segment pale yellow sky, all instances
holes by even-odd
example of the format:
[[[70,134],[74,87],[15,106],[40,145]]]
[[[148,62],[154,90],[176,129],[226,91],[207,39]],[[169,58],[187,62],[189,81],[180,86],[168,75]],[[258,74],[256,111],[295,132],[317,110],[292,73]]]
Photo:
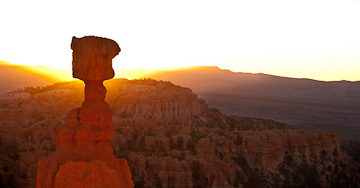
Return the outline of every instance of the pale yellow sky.
[[[0,44],[0,60],[16,64],[41,65],[56,68],[71,69],[71,52],[70,45],[72,36],[96,35],[110,38],[118,42],[123,51],[114,60],[115,69],[141,68],[146,69],[186,67],[196,65],[210,65],[238,72],[264,73],[282,76],[318,79],[319,80],[360,80],[360,0],[308,0],[294,1],[284,0],[260,1],[256,0],[248,1],[198,1],[194,0],[170,1],[59,1],[55,3],[48,1],[34,1],[1,1]]]

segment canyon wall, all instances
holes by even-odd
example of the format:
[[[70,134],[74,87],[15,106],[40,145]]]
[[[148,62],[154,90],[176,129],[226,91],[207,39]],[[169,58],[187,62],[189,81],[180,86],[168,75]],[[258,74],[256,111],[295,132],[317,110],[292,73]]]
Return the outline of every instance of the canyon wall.
[[[214,109],[209,108],[204,101],[198,98],[188,89],[179,87],[167,82],[148,80],[132,80],[117,79],[107,81],[103,84],[109,89],[106,99],[113,113],[112,122],[116,133],[110,145],[116,157],[127,159],[135,187],[287,187],[328,187],[332,186],[343,187],[359,187],[360,166],[340,150],[340,137],[336,134],[320,130],[309,130],[295,129],[288,125],[274,121],[248,117],[227,116]],[[18,184],[34,187],[37,166],[31,162],[40,157],[54,154],[56,137],[52,135],[53,129],[62,124],[67,112],[74,106],[81,105],[83,95],[82,90],[83,85],[78,82],[60,84],[41,90],[34,90],[30,96],[22,94],[18,95],[22,100],[16,98],[17,94],[12,94],[8,100],[2,98],[0,102],[3,112],[0,117],[12,116],[29,118],[17,118],[0,127],[0,134],[3,138],[1,148],[8,153],[0,154],[4,162],[2,168],[11,170],[2,173],[3,179],[8,178],[13,173]],[[89,165],[89,171],[96,170],[104,171],[99,162],[93,165]],[[189,113],[181,113],[181,105],[193,110]],[[148,104],[147,96],[158,102],[154,106]],[[17,150],[10,150],[7,146],[18,142]],[[67,165],[63,165],[62,172],[66,173],[70,170]],[[163,123],[155,114],[168,118]],[[71,163],[81,170],[83,163]],[[134,100],[134,106],[127,105],[127,100]],[[155,108],[163,106],[164,113]],[[12,137],[7,138],[5,132],[11,133]],[[16,158],[16,153],[20,155],[19,159]],[[25,171],[27,176],[22,175]]]
[[[188,125],[211,124],[214,126],[220,126],[226,124],[225,116],[218,110],[213,108],[209,108],[203,99],[199,99],[190,89],[176,86],[169,82],[150,80],[136,80],[132,81],[124,80],[118,80],[116,87],[112,82],[104,83],[111,87],[115,87],[115,89],[109,91],[109,96],[106,100],[111,106],[113,110],[114,116],[122,119],[124,124],[126,124],[126,120],[139,122],[142,120],[146,120],[146,122],[151,122],[158,125]]]

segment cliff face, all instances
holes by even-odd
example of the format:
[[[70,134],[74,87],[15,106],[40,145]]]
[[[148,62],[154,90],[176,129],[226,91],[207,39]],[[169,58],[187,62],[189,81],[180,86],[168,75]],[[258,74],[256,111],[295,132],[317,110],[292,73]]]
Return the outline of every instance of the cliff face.
[[[251,167],[259,168],[263,167],[270,168],[274,170],[278,167],[280,163],[284,162],[285,155],[290,155],[297,161],[301,160],[310,161],[311,156],[319,158],[322,152],[330,155],[340,151],[340,137],[336,134],[318,130],[317,131],[296,129],[298,130],[285,130],[253,131],[249,131],[242,133],[243,141],[241,145],[241,150],[246,158]]]
[[[354,162],[340,150],[340,143],[338,135],[320,130],[303,130],[299,129],[289,130],[274,129],[261,131],[257,130],[240,131],[221,128],[199,127],[180,126],[173,128],[166,126],[146,126],[136,125],[132,130],[127,127],[117,127],[118,134],[113,141],[114,152],[119,156],[127,155],[134,179],[135,184],[156,187],[160,184],[166,187],[179,187],[177,181],[171,181],[182,179],[185,183],[182,187],[190,185],[204,187],[231,187],[240,185],[260,187],[268,185],[277,186],[306,186],[308,182],[315,186],[329,187],[331,183],[343,188],[349,185],[357,185],[359,178],[358,164]],[[185,173],[175,176],[173,172],[182,169]],[[191,181],[185,177],[189,176],[187,168],[190,167]],[[339,182],[344,178],[351,178],[349,182]],[[168,161],[174,162],[179,165],[169,165]],[[308,177],[309,172],[314,177]],[[155,132],[148,132],[153,128]]]
[[[116,135],[111,142],[112,148],[98,145],[96,147],[105,149],[114,153],[118,158],[124,158],[128,161],[135,187],[287,187],[327,187],[331,185],[339,187],[359,187],[360,177],[360,166],[341,151],[339,138],[336,134],[318,130],[308,130],[294,129],[287,125],[270,120],[222,115],[218,110],[208,108],[205,102],[198,98],[188,89],[175,86],[170,83],[151,80],[139,80],[131,81],[119,79],[107,81],[103,84],[109,89],[106,100],[110,105],[110,109],[113,113],[112,121]],[[53,130],[64,117],[64,111],[69,110],[72,106],[81,104],[82,86],[75,82],[61,84],[47,91],[35,92],[21,102],[12,96],[12,103],[6,103],[10,114],[16,114],[16,117],[30,116],[32,123],[23,118],[16,118],[11,123],[11,127],[6,125],[0,133],[5,138],[4,130],[14,132],[14,125],[33,133],[22,132],[10,139],[4,140],[1,147],[14,157],[14,151],[5,148],[14,139],[19,145],[20,157],[24,164],[24,168],[19,168],[19,172],[27,171],[28,176],[25,182],[32,186],[30,179],[36,177],[36,168],[26,156],[31,155],[36,156],[34,160],[42,156],[54,154],[54,144],[57,137],[52,137]],[[113,178],[111,171],[98,162],[92,164],[71,162],[70,164],[81,170],[94,174],[95,171],[106,171],[108,176],[103,180],[107,182]],[[71,131],[63,129],[56,130],[63,135],[63,141],[71,141],[73,137],[64,135],[77,135],[76,139],[82,140],[86,134],[75,134]],[[58,178],[70,171],[69,165],[62,165]],[[91,155],[106,156],[103,149],[91,148],[96,152]],[[6,163],[10,169],[17,169],[17,161]],[[110,169],[111,158],[104,158]],[[8,179],[10,172],[4,173],[3,177]],[[156,105],[146,98],[158,101]],[[135,101],[132,107],[127,100]],[[16,180],[21,183],[20,174]],[[186,112],[185,107],[193,110]],[[1,117],[6,117],[7,110]],[[73,181],[84,177],[78,176]],[[164,123],[159,116],[165,118]],[[169,108],[170,104],[177,104]],[[29,113],[30,109],[36,113]],[[159,113],[163,110],[169,112]],[[72,117],[70,112],[68,120]],[[3,99],[0,103],[7,101]]]
[[[200,99],[189,89],[174,85],[169,82],[160,82],[153,80],[136,80],[131,82],[126,80],[120,80],[123,83],[115,85],[116,89],[109,92],[108,103],[111,104],[115,116],[133,121],[147,120],[147,122],[152,122],[158,125],[183,125],[210,124],[214,123],[219,124],[226,124],[225,117],[218,110],[209,108],[204,100]],[[114,83],[109,82],[109,87],[112,87]]]
[[[270,119],[288,123],[298,128],[318,129],[322,129],[338,133],[342,138],[351,139],[359,141],[360,129],[359,125],[360,119],[360,96],[360,82],[338,81],[327,82],[305,79],[301,79],[281,77],[263,74],[256,74],[236,72],[232,72],[228,70],[222,70],[217,67],[198,66],[181,69],[165,70],[153,70],[140,72],[141,77],[147,77],[159,80],[165,80],[170,81],[175,84],[190,88],[211,106],[219,109],[223,114]],[[136,74],[140,71],[136,69]]]
[[[294,129],[290,126],[273,121],[254,118],[243,118],[235,116],[225,116],[215,109],[210,109],[203,100],[199,99],[190,90],[173,85],[167,82],[159,82],[152,80],[136,80],[131,82],[122,80],[122,84],[117,84],[120,99],[112,98],[107,99],[113,106],[115,127],[121,140],[113,140],[113,146],[117,155],[129,155],[123,150],[134,152],[143,157],[139,162],[139,157],[130,157],[129,159],[135,182],[144,185],[157,187],[160,182],[163,187],[179,187],[178,183],[169,180],[180,179],[171,173],[181,167],[172,168],[172,165],[163,164],[158,167],[153,166],[151,161],[168,161],[169,156],[176,160],[183,161],[191,168],[192,185],[185,175],[180,176],[186,183],[180,186],[225,187],[271,185],[286,186],[288,181],[294,186],[306,185],[309,181],[315,185],[326,187],[335,182],[341,187],[349,184],[338,182],[339,178],[344,177],[345,167],[341,173],[332,170],[344,164],[340,164],[338,160],[347,161],[345,166],[355,167],[359,165],[350,160],[340,150],[340,139],[337,134],[319,130],[308,130]],[[353,179],[349,182],[359,180],[359,172],[350,172]],[[315,179],[308,178],[306,174],[312,172]],[[291,174],[295,177],[301,176],[295,180],[285,174]],[[311,169],[316,165],[317,169]]]
[[[135,173],[140,175],[136,178],[139,186],[142,182],[145,187],[149,186],[162,187],[184,187],[193,188],[192,179],[192,175],[191,170],[187,162],[174,158],[168,156],[162,157],[155,157],[157,156],[150,157],[146,157],[137,153],[131,152],[128,155],[130,161],[134,162]]]

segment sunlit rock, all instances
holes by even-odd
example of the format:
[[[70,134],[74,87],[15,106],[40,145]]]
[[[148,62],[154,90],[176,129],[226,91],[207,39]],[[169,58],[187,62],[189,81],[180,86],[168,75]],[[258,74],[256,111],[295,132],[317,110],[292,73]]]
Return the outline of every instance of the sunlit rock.
[[[116,42],[109,39],[90,36],[92,37],[73,38],[71,46],[73,50],[73,76],[82,80],[85,82],[85,101],[82,105],[82,108],[76,108],[69,112],[65,124],[58,128],[55,133],[56,147],[56,152],[46,158],[40,158],[38,162],[37,185],[38,188],[65,187],[122,187],[126,188],[134,186],[131,177],[130,169],[125,159],[117,159],[113,154],[113,150],[110,143],[114,136],[111,110],[108,104],[104,101],[106,93],[106,89],[103,85],[104,80],[112,78],[114,74],[112,67],[112,59],[121,51]]]

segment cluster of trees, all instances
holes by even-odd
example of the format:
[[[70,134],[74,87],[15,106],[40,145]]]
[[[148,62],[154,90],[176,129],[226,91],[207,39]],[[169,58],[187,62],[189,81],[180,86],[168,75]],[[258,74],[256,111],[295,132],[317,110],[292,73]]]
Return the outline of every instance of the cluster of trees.
[[[59,82],[54,84],[41,87],[39,86],[33,87],[35,86],[29,86],[12,91],[9,93],[21,93],[25,92],[31,94],[41,93],[44,92],[56,89],[60,86],[65,84],[63,83],[67,83],[65,82]]]

